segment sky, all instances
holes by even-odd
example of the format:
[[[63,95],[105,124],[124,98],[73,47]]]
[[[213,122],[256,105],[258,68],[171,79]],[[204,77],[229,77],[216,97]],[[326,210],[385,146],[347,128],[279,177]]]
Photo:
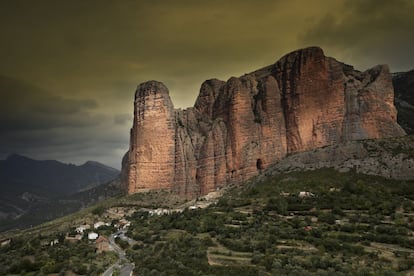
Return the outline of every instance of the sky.
[[[201,84],[206,79],[217,78],[226,80],[233,76],[239,76],[275,62],[282,56],[297,49],[312,46],[322,46],[326,55],[352,65],[362,71],[378,64],[388,64],[393,72],[414,70],[414,15],[414,1],[410,0],[227,0],[151,0],[146,1],[66,0],[0,0],[0,160],[15,152],[37,159],[54,159],[70,163],[81,164],[88,160],[94,160],[120,169],[122,156],[128,149],[130,129],[132,125],[134,92],[138,84],[148,80],[162,81],[169,89],[175,108],[185,108],[193,105]]]

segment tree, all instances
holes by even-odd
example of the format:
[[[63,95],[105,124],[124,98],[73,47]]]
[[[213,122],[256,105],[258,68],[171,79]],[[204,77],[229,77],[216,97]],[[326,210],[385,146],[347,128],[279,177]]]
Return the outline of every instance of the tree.
[[[100,216],[104,213],[106,209],[102,206],[100,206],[102,205],[98,206],[92,210],[92,214]]]
[[[281,197],[276,198],[274,197],[268,199],[268,202],[265,208],[265,210],[270,211],[275,211],[280,214],[285,215],[287,212],[288,207],[288,203],[285,198]]]

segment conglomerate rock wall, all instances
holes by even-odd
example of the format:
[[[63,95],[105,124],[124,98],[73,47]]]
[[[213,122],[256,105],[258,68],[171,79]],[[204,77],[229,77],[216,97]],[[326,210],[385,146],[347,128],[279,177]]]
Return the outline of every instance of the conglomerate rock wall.
[[[387,65],[379,65],[362,73],[325,55],[319,47],[310,47],[287,54],[274,64],[237,78],[233,77],[226,82],[215,79],[204,81],[194,107],[183,110],[174,108],[167,89],[162,83],[154,81],[146,82],[138,86],[135,96],[134,109],[134,122],[131,131],[130,148],[123,160],[122,180],[123,186],[129,193],[162,189],[171,190],[189,199],[212,191],[231,183],[240,183],[258,174],[263,170],[277,163],[289,154],[304,151],[353,140],[401,136],[406,133],[396,122],[397,114],[394,104],[394,92],[390,73]]]

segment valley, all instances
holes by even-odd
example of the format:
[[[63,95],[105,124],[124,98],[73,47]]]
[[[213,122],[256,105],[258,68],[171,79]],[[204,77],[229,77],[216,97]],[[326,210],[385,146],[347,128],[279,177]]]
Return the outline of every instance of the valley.
[[[235,185],[222,190],[223,196],[219,198],[200,198],[190,203],[181,202],[168,192],[155,191],[110,199],[97,206],[33,229],[20,232],[12,238],[10,244],[1,248],[2,274],[16,272],[27,275],[38,275],[56,272],[74,272],[78,274],[98,275],[118,260],[114,251],[97,253],[95,242],[83,240],[73,245],[65,242],[54,245],[34,246],[61,234],[80,224],[109,219],[116,209],[120,217],[131,222],[125,235],[136,242],[130,244],[119,239],[114,239],[126,253],[126,259],[135,265],[134,274],[141,275],[241,275],[307,274],[312,275],[387,274],[412,273],[414,266],[414,181],[393,180],[361,174],[352,171],[341,173],[333,169],[327,168],[310,171],[289,173],[253,179],[244,186]],[[116,231],[113,225],[107,228],[98,229],[99,234],[108,237]],[[53,255],[56,250],[69,254],[65,260]],[[46,269],[46,264],[55,264],[50,268]],[[161,212],[156,209],[172,211]],[[200,205],[206,208],[192,207]]]
[[[97,162],[89,161],[79,166],[64,163],[54,160],[36,160],[15,154],[4,160],[0,160],[0,187],[3,191],[0,195],[0,231],[10,230],[14,228],[21,229],[34,226],[46,221],[54,219],[77,211],[101,200],[121,193],[119,189],[119,171]]]

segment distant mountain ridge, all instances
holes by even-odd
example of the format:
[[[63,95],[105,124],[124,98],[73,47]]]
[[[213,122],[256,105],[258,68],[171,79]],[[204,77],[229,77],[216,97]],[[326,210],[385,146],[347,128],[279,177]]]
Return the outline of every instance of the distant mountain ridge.
[[[54,160],[37,160],[16,154],[12,154],[5,160],[0,161],[0,173],[1,179],[9,179],[22,186],[23,190],[36,191],[37,188],[42,193],[47,193],[54,192],[57,196],[75,193],[90,187],[96,186],[107,182],[114,179],[120,172],[115,169],[94,161],[88,161],[82,165],[78,166],[73,164],[67,164]]]
[[[101,186],[117,178],[120,172],[117,170],[95,161],[88,161],[81,165],[67,164],[54,160],[36,160],[17,154],[13,154],[4,160],[0,160],[0,187],[1,191],[0,198],[0,223],[4,224],[12,222],[28,213],[35,208],[40,208],[39,206],[49,205],[60,200],[97,187]],[[83,197],[83,201],[89,201]],[[49,216],[44,213],[45,217]]]
[[[404,72],[394,73],[392,78],[395,94],[395,105],[398,111],[398,115],[397,119],[399,124],[403,127],[407,134],[414,134],[414,70],[410,70],[412,71]]]
[[[37,201],[32,204],[25,212],[12,219],[0,220],[0,232],[5,230],[14,229],[23,229],[73,213],[111,197],[119,196],[122,192],[119,187],[120,185],[119,178],[113,179],[113,181],[69,195],[51,199],[47,199],[37,198]],[[21,197],[27,197],[27,199],[33,198],[33,194],[25,193]]]

